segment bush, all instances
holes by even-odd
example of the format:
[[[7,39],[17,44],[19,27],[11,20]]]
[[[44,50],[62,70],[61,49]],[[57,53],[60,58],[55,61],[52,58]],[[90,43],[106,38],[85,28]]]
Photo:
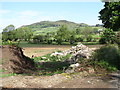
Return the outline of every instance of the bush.
[[[84,37],[82,36],[80,37],[78,37],[77,40],[79,42],[83,42],[84,41]]]
[[[100,44],[106,44],[106,40],[103,36],[99,41]]]
[[[90,34],[89,36],[86,36],[86,40],[87,42],[91,42],[93,38]]]
[[[95,38],[91,41],[96,42],[97,42],[96,38]]]
[[[120,49],[120,30],[118,33],[117,31],[115,42],[116,40],[116,42],[119,46]]]
[[[118,47],[119,46],[113,45],[106,45],[108,46],[104,46],[99,49],[94,52],[96,53],[94,53],[92,58],[94,59],[92,60],[99,61],[104,61],[109,63],[109,65],[114,66],[119,69],[120,69],[120,51]]]
[[[97,65],[96,66],[102,67],[100,68],[104,68],[109,71],[116,71],[118,69],[116,67],[111,65],[107,62],[103,60],[102,62],[102,60],[100,61],[93,62]]]
[[[101,35],[101,38],[99,42],[102,44],[107,44],[105,43],[109,44],[113,44],[115,41],[115,32],[114,34],[113,30],[109,29],[105,29]]]

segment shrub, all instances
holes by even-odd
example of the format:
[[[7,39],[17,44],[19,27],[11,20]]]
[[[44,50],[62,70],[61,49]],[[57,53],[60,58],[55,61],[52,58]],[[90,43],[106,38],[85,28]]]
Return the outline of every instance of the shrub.
[[[99,61],[103,61],[108,62],[111,66],[115,66],[116,68],[120,69],[120,51],[117,45],[106,45],[108,46],[104,46],[97,50],[95,52],[92,57],[94,59],[92,60]]]
[[[80,37],[78,37],[77,40],[79,42],[83,42],[84,41],[84,37],[82,36]]]
[[[86,36],[86,40],[87,42],[91,42],[93,37],[91,35],[87,35],[89,36]]]
[[[104,68],[109,71],[116,71],[118,69],[116,67],[111,65],[107,62],[103,60],[94,62],[96,65],[102,68]]]
[[[104,44],[109,43],[107,44],[111,43],[114,43],[115,41],[115,32],[114,34],[113,30],[109,29],[105,29],[101,35],[101,38],[99,42],[102,44]]]
[[[116,39],[115,40],[116,42],[119,46],[120,49],[120,30],[116,35]]]
[[[99,41],[100,44],[106,44],[106,40],[103,36]]]
[[[95,37],[92,41],[95,42],[97,41]]]

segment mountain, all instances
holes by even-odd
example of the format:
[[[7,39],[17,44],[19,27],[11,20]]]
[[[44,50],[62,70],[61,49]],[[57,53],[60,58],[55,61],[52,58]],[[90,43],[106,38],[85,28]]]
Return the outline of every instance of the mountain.
[[[34,34],[45,34],[49,32],[56,32],[59,28],[61,25],[66,25],[69,31],[70,30],[74,30],[76,28],[80,27],[89,26],[87,24],[83,23],[80,24],[73,22],[65,20],[60,20],[56,21],[43,21],[31,24],[32,25],[26,25],[21,27],[27,27],[33,30],[34,32]]]

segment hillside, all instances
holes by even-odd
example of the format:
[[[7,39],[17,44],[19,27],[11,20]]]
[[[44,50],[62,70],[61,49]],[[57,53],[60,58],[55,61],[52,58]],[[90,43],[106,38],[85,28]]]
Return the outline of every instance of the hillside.
[[[59,28],[61,25],[66,25],[69,30],[74,30],[75,28],[87,26],[89,25],[82,23],[80,24],[73,22],[65,20],[60,20],[58,21],[43,21],[31,24],[32,25],[26,25],[21,27],[26,27],[31,28],[34,32],[34,34],[45,34],[49,32],[56,32]]]

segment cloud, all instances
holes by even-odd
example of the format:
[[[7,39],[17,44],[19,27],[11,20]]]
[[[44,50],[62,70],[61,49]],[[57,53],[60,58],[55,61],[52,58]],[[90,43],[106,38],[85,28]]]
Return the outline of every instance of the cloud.
[[[10,11],[8,10],[4,10],[0,9],[0,15],[10,13]]]

